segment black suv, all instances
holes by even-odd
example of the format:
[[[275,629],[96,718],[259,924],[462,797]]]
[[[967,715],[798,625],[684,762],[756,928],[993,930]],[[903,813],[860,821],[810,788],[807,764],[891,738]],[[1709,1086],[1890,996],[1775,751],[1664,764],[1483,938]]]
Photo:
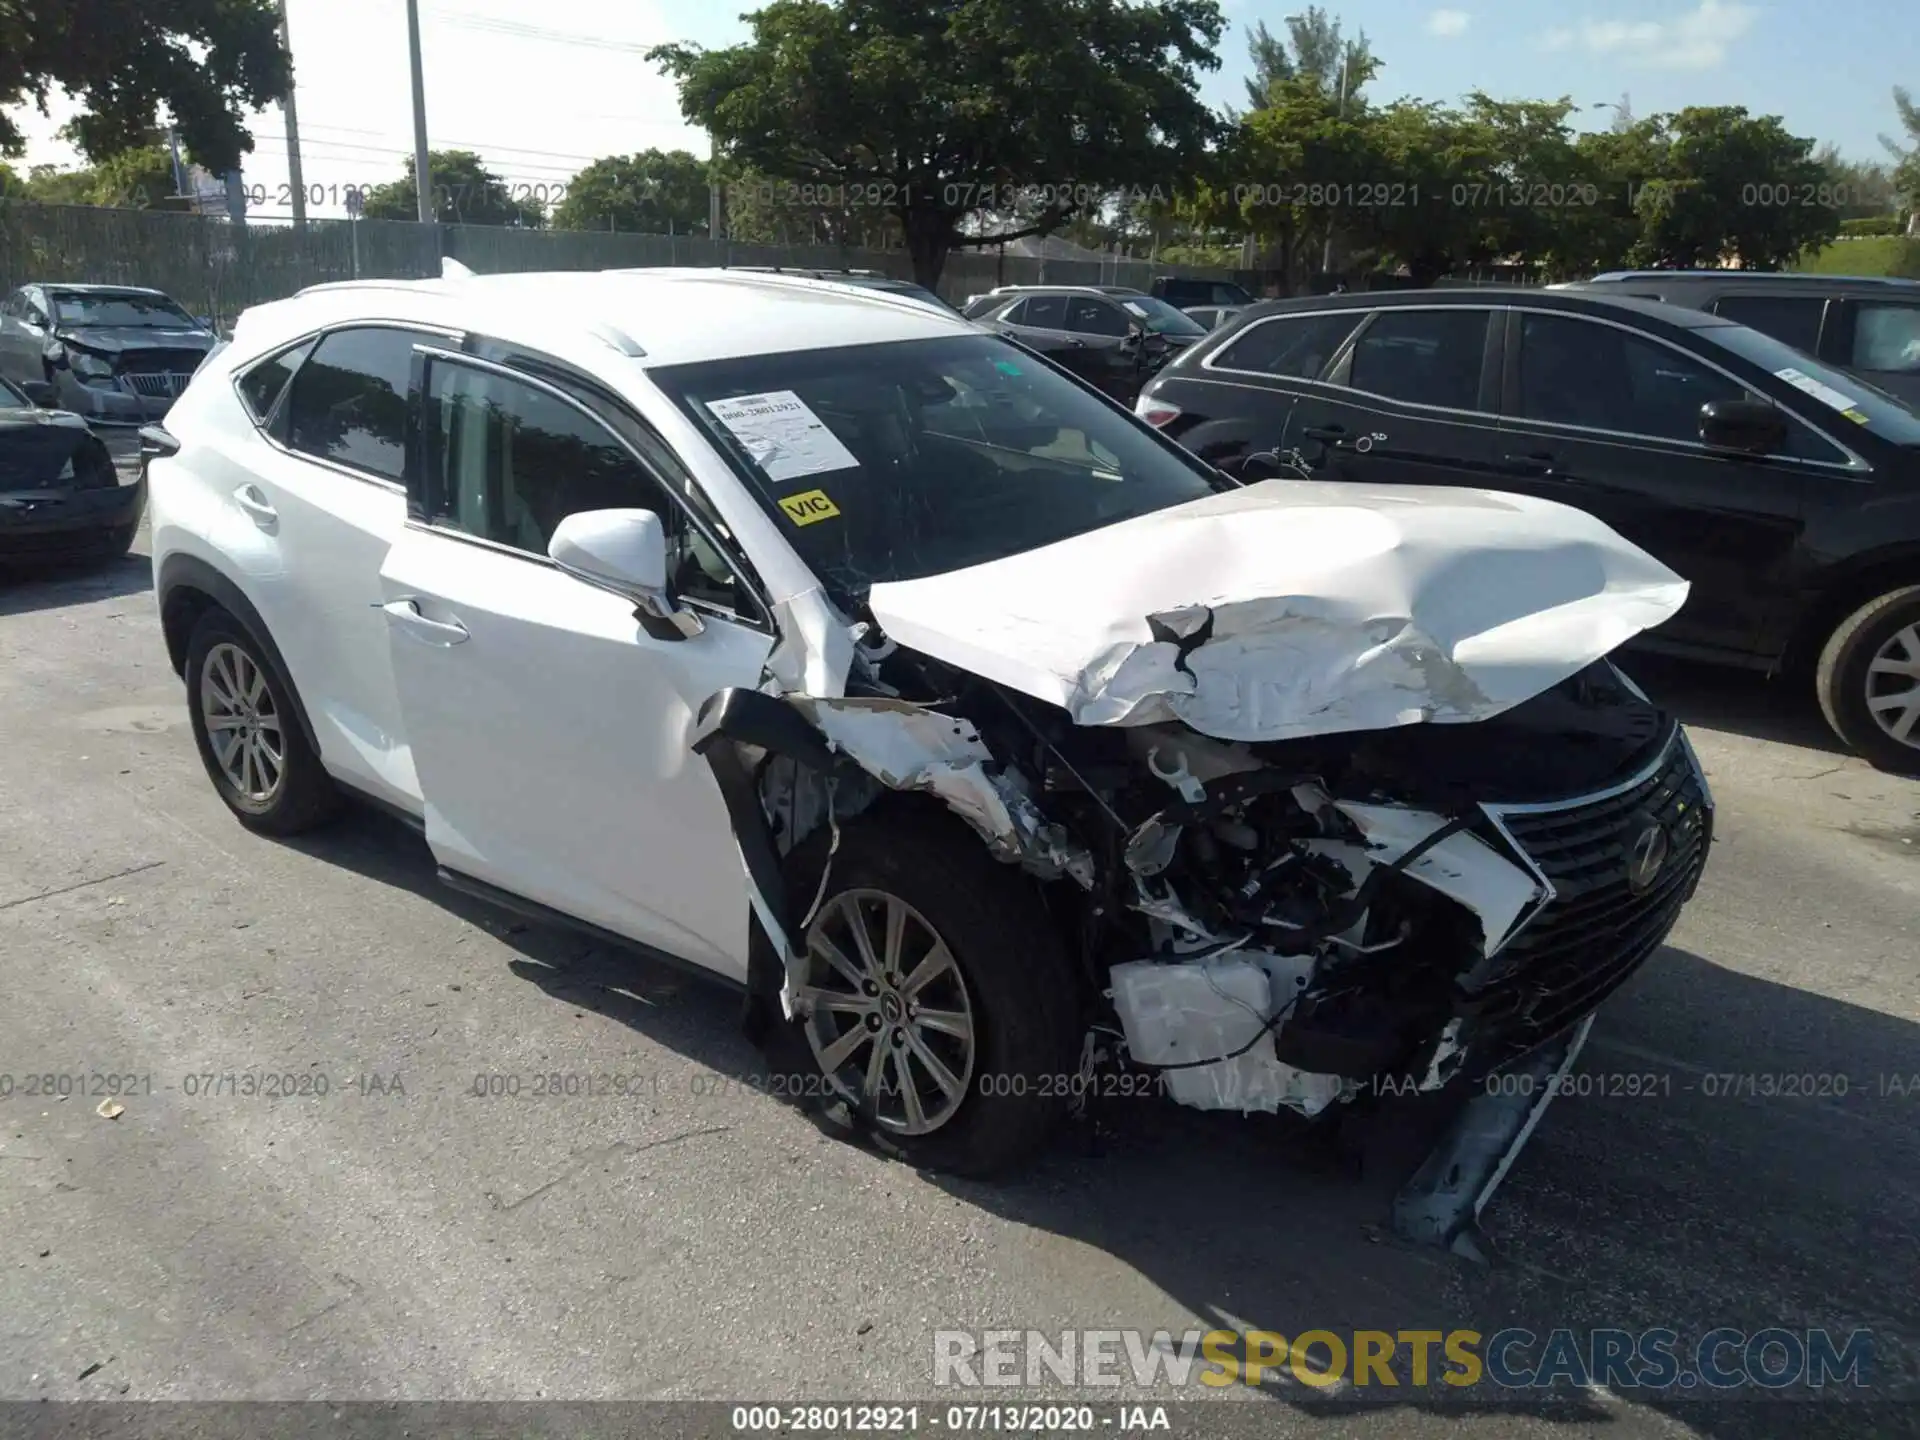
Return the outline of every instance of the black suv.
[[[1920,416],[1883,393],[1757,330],[1699,311],[1587,290],[1486,288],[1304,298],[1260,304],[1192,346],[1144,387],[1135,411],[1196,453],[1243,480],[1288,475],[1376,484],[1438,484],[1523,492],[1562,501],[1593,513],[1693,583],[1687,605],[1645,642],[1658,649],[1775,672],[1810,664],[1827,720],[1850,746],[1884,768],[1920,771]]]
[[[1561,288],[1638,296],[1707,311],[1762,331],[1864,379],[1920,409],[1920,280],[1727,270],[1691,271],[1613,271]]]
[[[1132,288],[1116,286],[1006,286],[970,300],[963,312],[969,317],[1029,346],[1123,403],[1132,403],[1143,381],[1180,350],[1208,333],[1203,325],[1168,303]]]
[[[1255,298],[1243,287],[1234,282],[1178,276],[1158,276],[1150,282],[1149,293],[1183,310],[1201,307],[1241,306],[1253,303]]]

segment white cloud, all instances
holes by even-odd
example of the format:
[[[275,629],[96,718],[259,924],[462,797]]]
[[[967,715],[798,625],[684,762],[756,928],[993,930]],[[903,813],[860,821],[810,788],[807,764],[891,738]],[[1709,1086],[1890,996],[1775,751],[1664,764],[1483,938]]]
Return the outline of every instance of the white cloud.
[[[1650,67],[1685,70],[1710,70],[1722,65],[1731,45],[1750,31],[1757,13],[1754,7],[1735,0],[1701,0],[1696,9],[1666,21],[1588,21],[1576,26],[1555,27],[1540,38],[1544,49],[1565,50],[1577,47],[1595,54],[1613,56]]]
[[[1443,8],[1434,11],[1428,16],[1425,27],[1427,33],[1435,37],[1452,38],[1460,36],[1468,28],[1471,18],[1470,13],[1460,10]]]

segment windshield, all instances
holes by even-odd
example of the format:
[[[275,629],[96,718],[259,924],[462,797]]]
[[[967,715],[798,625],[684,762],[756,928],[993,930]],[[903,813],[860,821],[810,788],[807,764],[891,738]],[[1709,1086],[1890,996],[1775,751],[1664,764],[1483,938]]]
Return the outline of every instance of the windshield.
[[[1126,295],[1116,297],[1129,313],[1142,322],[1150,333],[1187,337],[1198,337],[1207,333],[1205,328],[1190,316],[1159,298],[1146,295]]]
[[[873,584],[912,579],[979,564],[1208,495],[1232,483],[1050,365],[994,335],[963,336],[761,356],[652,370],[649,376],[710,436],[812,570],[838,595],[860,602]]]
[[[1809,419],[1830,419],[1835,413],[1888,442],[1905,446],[1920,446],[1920,416],[1901,401],[1857,377],[1827,365],[1771,336],[1738,324],[1701,326],[1694,333],[1761,367],[1819,403],[1804,409]]]
[[[174,302],[162,295],[132,292],[109,293],[55,292],[49,296],[54,308],[54,320],[63,327],[116,327],[199,328],[198,323]]]

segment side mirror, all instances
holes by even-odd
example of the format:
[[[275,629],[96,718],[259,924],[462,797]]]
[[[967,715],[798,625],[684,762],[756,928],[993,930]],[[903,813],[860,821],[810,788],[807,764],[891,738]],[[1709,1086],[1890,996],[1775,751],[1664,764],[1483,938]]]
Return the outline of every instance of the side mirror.
[[[1709,401],[1701,407],[1699,431],[1702,441],[1710,447],[1752,454],[1768,454],[1784,448],[1788,438],[1787,422],[1777,407],[1768,402],[1744,401]]]
[[[649,635],[656,639],[680,640],[700,633],[701,625],[698,616],[673,604],[668,583],[666,530],[659,516],[650,510],[612,509],[583,512],[568,516],[558,525],[548,544],[548,555],[560,569],[587,583],[634,601],[636,617]]]
[[[59,409],[57,390],[52,384],[44,380],[24,380],[17,383],[20,390],[35,407],[42,409]]]

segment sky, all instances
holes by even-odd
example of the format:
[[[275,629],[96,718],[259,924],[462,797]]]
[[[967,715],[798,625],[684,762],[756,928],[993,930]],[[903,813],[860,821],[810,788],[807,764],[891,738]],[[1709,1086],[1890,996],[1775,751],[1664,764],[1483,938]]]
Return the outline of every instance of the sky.
[[[1920,94],[1920,32],[1909,0],[1451,0],[1326,0],[1349,34],[1363,30],[1384,65],[1368,93],[1379,102],[1406,96],[1452,101],[1478,88],[1502,98],[1572,98],[1591,127],[1605,126],[1623,95],[1637,117],[1691,105],[1730,104],[1782,116],[1792,132],[1835,143],[1852,159],[1884,159],[1877,135],[1899,131],[1890,91],[1901,83]],[[519,192],[554,199],[569,176],[594,157],[660,147],[706,152],[706,135],[680,118],[673,86],[643,59],[647,47],[674,40],[719,47],[746,38],[738,0],[421,0],[426,107],[432,148],[475,150]],[[287,0],[304,171],[312,216],[344,215],[343,190],[395,180],[413,146],[405,10],[401,0]],[[1281,34],[1294,0],[1224,0],[1223,66],[1203,79],[1209,102],[1245,105],[1246,30],[1260,20]],[[255,118],[256,150],[246,166],[252,213],[264,219],[289,215],[284,122],[277,108]],[[72,111],[59,96],[49,119],[26,110],[27,163],[75,164],[77,158],[53,133]]]

